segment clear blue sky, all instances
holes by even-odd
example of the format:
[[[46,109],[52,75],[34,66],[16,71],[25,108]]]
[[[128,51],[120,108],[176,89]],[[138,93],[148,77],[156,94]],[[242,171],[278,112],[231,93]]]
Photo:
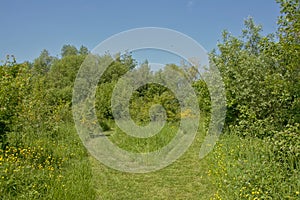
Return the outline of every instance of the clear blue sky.
[[[91,49],[108,37],[119,32],[134,28],[143,27],[161,27],[173,29],[181,32],[191,37],[201,44],[205,49],[209,51],[216,47],[217,42],[221,39],[221,32],[225,29],[236,35],[240,34],[243,26],[243,20],[249,16],[252,16],[256,22],[263,25],[265,34],[276,31],[276,22],[279,15],[279,5],[275,3],[275,0],[117,0],[25,0],[1,0],[0,5],[0,60],[3,60],[7,54],[12,54],[16,56],[18,63],[27,60],[31,61],[38,56],[43,49],[47,49],[53,56],[59,55],[62,45],[67,44],[71,44],[77,47],[84,45]]]

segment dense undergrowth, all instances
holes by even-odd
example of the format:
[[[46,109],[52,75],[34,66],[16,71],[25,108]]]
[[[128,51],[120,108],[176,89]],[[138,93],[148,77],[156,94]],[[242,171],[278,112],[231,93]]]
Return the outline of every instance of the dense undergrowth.
[[[211,199],[298,199],[300,195],[299,191],[300,187],[300,172],[299,160],[296,161],[294,155],[284,155],[285,161],[279,162],[276,153],[276,149],[271,143],[261,139],[248,137],[246,138],[241,138],[235,135],[224,135],[221,138],[210,158],[211,159],[209,169],[206,173],[213,179],[217,189]],[[297,166],[294,166],[295,162]]]

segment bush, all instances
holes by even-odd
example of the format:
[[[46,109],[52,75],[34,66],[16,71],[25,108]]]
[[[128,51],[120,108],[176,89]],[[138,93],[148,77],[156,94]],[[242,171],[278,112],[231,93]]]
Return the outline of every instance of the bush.
[[[295,170],[295,169],[300,167],[299,165],[300,155],[300,124],[296,123],[294,126],[288,125],[286,129],[282,131],[278,132],[275,133],[273,137],[270,138],[271,143],[272,143],[274,155],[275,155],[277,160],[282,163],[286,164],[287,168],[290,170]]]

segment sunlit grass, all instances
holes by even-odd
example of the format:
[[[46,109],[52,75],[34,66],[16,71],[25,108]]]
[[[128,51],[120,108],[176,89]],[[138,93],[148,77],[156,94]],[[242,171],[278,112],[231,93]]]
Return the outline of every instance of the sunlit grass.
[[[61,135],[59,140],[46,137],[47,134],[40,134],[39,140],[33,140],[28,144],[23,144],[18,147],[9,146],[4,150],[0,150],[0,187],[1,199],[89,199],[94,198],[93,188],[91,184],[91,169],[88,160],[88,155],[84,149],[77,135],[73,124],[62,124],[57,133]]]
[[[214,194],[215,190],[214,186],[211,182],[211,178],[206,173],[208,167],[206,158],[202,160],[199,159],[199,154],[200,146],[205,134],[203,122],[193,143],[185,154],[169,166],[160,170],[151,173],[139,174],[127,173],[114,170],[102,164],[93,158],[90,159],[93,167],[94,182],[97,192],[98,199],[179,199],[207,199]],[[134,147],[128,148],[131,146],[141,145],[136,148],[142,149],[143,144],[150,148],[146,149],[149,150],[154,149],[164,144],[160,142],[164,137],[168,138],[164,142],[169,141],[169,139],[173,137],[175,128],[172,124],[168,124],[159,136],[151,138],[150,141],[144,141],[145,143],[136,143],[137,140],[123,140],[118,143],[129,149],[134,149]],[[118,139],[122,138],[116,136],[113,140],[116,144]],[[160,141],[155,142],[156,138]]]
[[[299,159],[298,162],[298,167],[291,169],[288,163],[277,162],[273,150],[272,145],[265,140],[254,138],[241,138],[235,135],[223,135],[217,146],[216,146],[211,158],[209,170],[207,172],[208,176],[213,177],[215,185],[218,188],[212,199],[299,199],[300,181]]]
[[[233,134],[223,134],[214,149],[208,156],[201,160],[199,158],[199,150],[205,134],[205,124],[201,122],[199,130],[193,143],[185,154],[169,166],[154,172],[142,174],[136,174],[117,171],[106,166],[88,155],[80,140],[72,123],[61,124],[54,138],[48,137],[46,133],[40,135],[39,139],[17,147],[10,146],[6,149],[0,151],[0,185],[1,199],[206,199],[299,199],[300,186],[299,161],[295,168],[289,167],[289,162],[281,163],[276,160],[271,144],[264,140],[256,138],[241,138]],[[163,130],[155,144],[155,136],[148,141],[137,143],[137,139],[123,139],[124,133],[120,133],[114,126],[111,132],[111,140],[125,149],[135,151],[149,151],[160,147],[172,139],[177,129],[173,124],[168,124]]]

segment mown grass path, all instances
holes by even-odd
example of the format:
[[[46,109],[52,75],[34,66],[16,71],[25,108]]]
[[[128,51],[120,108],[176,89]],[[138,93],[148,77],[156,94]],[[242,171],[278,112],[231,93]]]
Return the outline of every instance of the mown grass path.
[[[171,165],[158,171],[144,174],[136,174],[121,172],[107,167],[92,157],[90,159],[93,170],[93,181],[97,194],[97,199],[175,199],[209,199],[214,193],[215,189],[207,174],[208,168],[208,157],[201,160],[198,158],[201,141],[203,140],[204,130],[199,131],[193,143],[185,154]]]

